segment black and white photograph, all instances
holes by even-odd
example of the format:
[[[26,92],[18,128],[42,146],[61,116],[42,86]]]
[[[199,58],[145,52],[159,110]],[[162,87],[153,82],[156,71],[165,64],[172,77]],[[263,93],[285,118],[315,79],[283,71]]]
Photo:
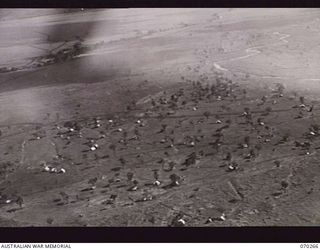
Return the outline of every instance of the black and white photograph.
[[[312,8],[122,8],[65,8],[21,9],[1,8],[0,13],[0,227],[239,227],[318,226],[320,222],[320,98],[320,9]]]

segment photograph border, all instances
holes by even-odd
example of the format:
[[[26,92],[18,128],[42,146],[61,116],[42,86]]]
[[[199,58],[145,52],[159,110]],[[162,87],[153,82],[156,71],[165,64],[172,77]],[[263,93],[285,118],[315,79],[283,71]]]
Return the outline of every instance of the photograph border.
[[[0,230],[0,242],[41,242],[45,243],[49,242],[92,243],[113,243],[117,242],[128,243],[205,243],[268,243],[272,242],[277,243],[320,242],[320,227],[196,227],[173,228],[169,227],[104,227],[31,227],[16,228],[2,227]],[[224,7],[243,8],[320,8],[320,1],[310,0],[280,0],[276,1],[258,0],[192,0],[94,0],[4,0],[0,0],[0,8],[113,8],[152,8],[156,7],[163,8],[196,8],[200,7],[205,8],[226,8]]]

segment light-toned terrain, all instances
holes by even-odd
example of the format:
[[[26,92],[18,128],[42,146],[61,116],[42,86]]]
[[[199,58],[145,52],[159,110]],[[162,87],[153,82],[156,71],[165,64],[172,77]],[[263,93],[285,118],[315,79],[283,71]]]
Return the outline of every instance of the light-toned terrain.
[[[320,79],[319,66],[320,14],[318,9],[136,9],[68,11],[64,10],[0,10],[0,139],[1,157],[0,182],[1,203],[0,226],[161,226],[176,225],[184,221],[186,226],[318,225],[320,218],[318,210],[319,196],[318,136]],[[182,178],[177,186],[170,187],[172,173]],[[193,163],[183,164],[192,152],[196,156]],[[159,176],[160,186],[154,185],[156,169]],[[18,196],[24,199],[20,208]],[[249,137],[250,143],[244,143],[245,137]],[[60,173],[49,172],[52,167]],[[230,152],[232,160],[225,159]]]

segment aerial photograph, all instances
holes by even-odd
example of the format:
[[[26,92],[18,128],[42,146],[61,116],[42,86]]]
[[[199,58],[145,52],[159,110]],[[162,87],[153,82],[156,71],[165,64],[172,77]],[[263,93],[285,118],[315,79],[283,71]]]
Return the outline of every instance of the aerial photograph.
[[[316,226],[320,223],[320,9],[284,8],[183,8],[74,9],[2,9],[0,16],[0,227],[232,227],[255,226]]]

